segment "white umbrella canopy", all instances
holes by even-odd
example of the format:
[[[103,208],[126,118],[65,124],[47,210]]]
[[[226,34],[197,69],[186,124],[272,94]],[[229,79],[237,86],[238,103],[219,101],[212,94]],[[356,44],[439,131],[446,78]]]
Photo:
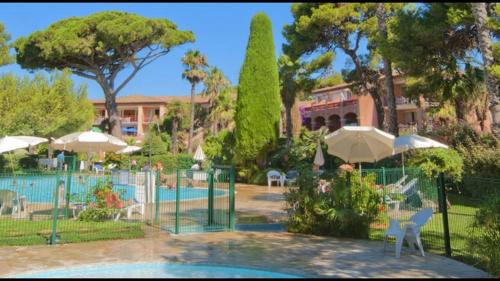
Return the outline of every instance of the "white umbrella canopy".
[[[410,135],[401,136],[395,139],[394,144],[394,149],[395,153],[401,153],[407,151],[411,149],[428,148],[448,148],[448,146],[432,139],[414,134]]]
[[[404,152],[412,149],[433,148],[448,148],[448,146],[432,139],[421,136],[415,134],[409,135],[401,136],[395,139],[394,144],[394,151],[397,155],[397,153],[402,153],[402,163],[403,175],[405,174],[404,165]]]
[[[319,167],[320,166],[324,165],[325,162],[323,153],[322,152],[321,146],[319,143],[316,149],[316,152],[313,164]]]
[[[0,153],[2,153],[19,149],[27,148],[44,142],[47,142],[48,140],[44,138],[27,136],[7,136],[5,137],[0,139]]]
[[[127,154],[132,153],[138,151],[142,149],[142,147],[136,146],[128,146],[116,152],[118,154]]]
[[[198,145],[197,149],[194,155],[193,159],[199,161],[204,161],[205,159],[205,155],[200,145]]]
[[[115,137],[108,134],[97,132],[89,131],[84,132],[78,132],[66,135],[56,140],[50,145],[55,149],[65,150],[69,151],[90,153],[93,152],[115,152],[125,148],[127,145],[125,142]]]
[[[345,126],[325,137],[325,141],[328,145],[328,153],[336,156],[347,162],[352,163],[369,162],[371,163],[393,155],[394,150],[393,149],[395,137],[388,133],[382,131],[373,127],[365,126]]]

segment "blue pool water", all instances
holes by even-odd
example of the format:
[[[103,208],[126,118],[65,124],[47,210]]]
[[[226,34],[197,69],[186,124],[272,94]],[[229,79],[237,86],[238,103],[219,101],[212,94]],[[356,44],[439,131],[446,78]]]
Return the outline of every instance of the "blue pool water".
[[[133,263],[129,264],[95,265],[89,266],[68,268],[13,276],[15,278],[99,278],[174,278],[251,278],[302,278],[299,276],[246,268],[206,265],[179,264],[157,263]]]
[[[28,202],[33,203],[42,203],[53,202],[56,183],[56,178],[53,176],[22,176],[24,177],[8,178],[0,178],[0,190],[6,189],[15,191],[27,197]],[[94,177],[90,177],[83,179],[78,178],[78,176],[72,176],[70,193],[75,195],[80,196],[81,200],[73,199],[70,201],[80,201],[84,199],[84,195],[92,191],[92,188],[96,185],[98,178]],[[207,198],[208,194],[208,189],[204,188],[195,188],[181,188],[180,197],[181,200],[187,200],[201,198]],[[122,192],[122,200],[134,199],[135,189],[134,185],[114,184],[112,190]],[[160,188],[160,201],[176,201],[176,189]],[[222,190],[214,189],[214,196],[223,196],[226,192]],[[68,180],[64,176],[62,180]],[[119,182],[116,178],[114,182]]]

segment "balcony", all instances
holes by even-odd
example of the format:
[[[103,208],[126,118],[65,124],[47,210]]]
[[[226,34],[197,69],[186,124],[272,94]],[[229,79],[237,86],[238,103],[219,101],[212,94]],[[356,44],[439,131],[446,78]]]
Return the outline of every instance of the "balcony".
[[[353,99],[341,101],[336,101],[318,104],[313,103],[310,107],[303,108],[305,112],[309,112],[316,111],[333,109],[343,107],[356,105],[358,103],[357,99],[353,98]]]
[[[136,117],[138,116],[122,116],[120,119],[122,123],[137,123],[138,118]]]

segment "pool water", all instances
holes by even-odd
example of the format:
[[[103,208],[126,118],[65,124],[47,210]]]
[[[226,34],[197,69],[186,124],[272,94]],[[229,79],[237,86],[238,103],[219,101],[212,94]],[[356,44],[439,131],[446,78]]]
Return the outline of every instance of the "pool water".
[[[28,203],[44,203],[53,202],[56,180],[55,176],[23,176],[25,177],[7,178],[0,178],[0,190],[5,189],[11,190],[17,192],[21,195],[26,196]],[[103,178],[90,177],[83,179],[73,176],[71,183],[71,194],[78,196],[80,199],[73,199],[70,201],[84,201],[85,195],[90,192],[96,184],[98,180]],[[208,188],[194,188],[181,188],[180,197],[181,200],[186,200],[204,198],[208,197]],[[135,189],[134,185],[117,184],[113,184],[113,190],[121,193],[123,200],[134,199]],[[165,188],[160,188],[160,201],[176,201],[176,192],[175,188],[171,189]],[[214,189],[214,196],[221,196],[227,193],[224,190]],[[66,176],[61,178],[66,181]]]
[[[97,265],[60,269],[14,276],[11,276],[15,278],[105,278],[252,278],[301,278],[301,276],[292,275],[274,272],[246,268],[208,265],[179,264],[157,263],[129,263],[126,264]]]

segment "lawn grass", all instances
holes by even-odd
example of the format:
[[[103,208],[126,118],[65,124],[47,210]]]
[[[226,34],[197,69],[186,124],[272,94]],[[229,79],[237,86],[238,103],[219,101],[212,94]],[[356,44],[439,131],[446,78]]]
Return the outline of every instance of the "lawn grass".
[[[138,222],[107,221],[103,222],[86,222],[70,220],[63,220],[58,222],[57,233],[59,239],[59,243],[74,243],[100,240],[123,239],[142,238],[145,234],[143,228],[142,223]],[[15,245],[27,245],[46,244],[52,232],[52,221],[47,220],[41,221],[30,221],[7,219],[0,219],[0,246]]]
[[[448,210],[448,220],[450,236],[450,244],[452,252],[452,258],[470,264],[479,268],[484,269],[484,267],[476,257],[472,256],[468,247],[468,241],[476,239],[480,233],[478,229],[473,229],[471,226],[474,220],[475,213],[479,208],[479,202],[470,198],[449,193],[448,198],[452,206]],[[421,232],[421,238],[425,251],[443,255],[445,254],[444,230],[443,225],[443,218],[442,213],[434,213],[430,221],[424,227]],[[373,224],[370,230],[370,239],[382,240],[385,231],[387,227],[389,218],[386,217]]]

